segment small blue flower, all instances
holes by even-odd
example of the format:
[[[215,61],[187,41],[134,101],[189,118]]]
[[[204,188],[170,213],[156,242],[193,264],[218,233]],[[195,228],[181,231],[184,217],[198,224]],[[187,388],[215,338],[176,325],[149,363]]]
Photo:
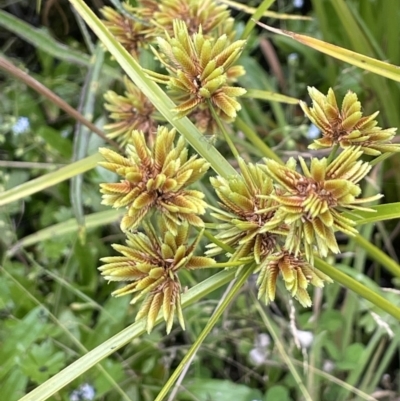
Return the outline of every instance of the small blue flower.
[[[30,122],[28,118],[29,117],[20,116],[18,119],[12,127],[12,129],[13,133],[17,135],[22,134],[26,132],[30,129]]]
[[[319,137],[320,135],[320,130],[316,125],[312,124],[311,124],[308,129],[307,136],[310,139],[315,139]]]
[[[304,1],[302,0],[293,0],[293,5],[295,8],[299,8],[303,7]]]
[[[95,391],[94,387],[87,383],[84,383],[77,389],[72,392],[70,396],[70,401],[90,401],[94,399],[95,397]]]

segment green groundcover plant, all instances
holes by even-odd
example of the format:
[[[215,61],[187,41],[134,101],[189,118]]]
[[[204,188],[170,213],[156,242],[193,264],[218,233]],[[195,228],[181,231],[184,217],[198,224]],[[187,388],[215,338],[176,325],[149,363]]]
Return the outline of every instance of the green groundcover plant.
[[[33,371],[37,360],[51,358],[51,369],[41,376],[29,376],[29,363],[24,361],[26,376],[39,385],[20,400],[85,399],[84,388],[63,394],[62,389],[98,363],[99,374],[115,387],[114,397],[127,400],[226,399],[241,387],[216,389],[204,382],[204,393],[188,384],[186,393],[177,391],[189,365],[230,305],[250,287],[244,308],[252,304],[273,340],[290,379],[272,379],[274,366],[267,375],[272,384],[263,395],[249,393],[239,399],[290,400],[295,393],[295,399],[376,399],[367,380],[373,372],[356,368],[358,357],[364,363],[385,344],[386,335],[391,335],[400,318],[399,304],[364,275],[349,267],[352,260],[341,251],[354,251],[356,243],[394,277],[400,278],[400,266],[369,239],[365,226],[400,217],[400,204],[378,205],[384,195],[372,184],[377,167],[400,151],[395,128],[378,122],[378,110],[368,114],[353,89],[339,95],[329,86],[324,92],[308,85],[308,101],[282,95],[257,84],[257,70],[249,54],[256,45],[255,24],[274,2],[265,0],[255,9],[239,3],[232,5],[253,16],[245,24],[235,22],[226,2],[181,0],[141,0],[102,7],[98,18],[83,0],[69,0],[89,40],[84,21],[97,36],[101,45],[93,46],[85,97],[76,117],[81,122],[71,150],[75,162],[0,193],[0,205],[7,205],[71,178],[72,219],[26,237],[5,252],[4,265],[24,248],[57,234],[76,232],[84,270],[89,229],[119,220],[112,252],[94,261],[105,281],[118,283],[110,295],[124,298],[115,317],[132,307],[136,322],[123,329],[118,324],[97,342],[91,351],[78,345],[84,355],[64,369],[64,357],[51,342],[44,342],[29,354]],[[191,344],[171,375],[164,376],[161,385],[139,394],[129,394],[118,383],[117,364],[107,365],[99,362],[142,335],[141,342],[164,320],[166,334],[190,332]],[[299,343],[295,310],[318,307],[332,314],[316,337],[310,356],[311,369],[321,368],[324,353],[332,357],[345,375],[331,388],[314,372],[301,371],[278,335],[281,329],[271,314],[276,303],[288,305],[287,325],[297,347],[305,353],[308,346]],[[357,53],[307,36],[259,24],[290,43],[299,42],[370,72],[368,78],[400,80],[399,67],[379,60],[363,48]],[[374,308],[368,324],[380,332],[367,345],[349,342],[349,329],[359,315],[354,305],[349,306],[350,317],[342,335],[347,347],[338,352],[338,344],[324,338],[343,326],[335,310],[341,291],[335,282],[350,290],[343,304],[350,305],[355,293],[365,300],[364,309]],[[302,126],[311,126],[318,130],[318,137],[297,136],[307,150],[286,153],[279,150],[279,141],[290,147],[301,129],[301,125],[285,128],[281,104],[287,104],[301,114]],[[93,181],[101,194],[97,213],[85,217],[81,174],[96,167],[99,176]],[[93,125],[88,121],[95,111],[95,88],[103,75],[119,81],[119,89],[104,91],[104,106],[110,122]],[[228,289],[217,296],[214,313],[202,314],[202,323],[193,330],[193,316],[185,310],[228,282]],[[259,137],[257,126],[264,111],[259,102],[268,100],[278,122],[271,140]],[[86,157],[90,129],[100,131],[99,152]],[[336,3],[343,18],[352,18],[358,14],[340,1]],[[47,91],[22,74],[20,79],[46,96]],[[68,105],[56,95],[49,95],[55,104],[68,112]],[[311,316],[303,316],[304,327],[313,327]],[[399,341],[392,340],[389,358],[394,354]],[[94,292],[87,301],[97,307]],[[15,280],[7,267],[5,276]],[[107,299],[107,286],[102,287],[103,296]],[[104,51],[112,55],[106,64]],[[9,17],[0,14],[3,25]],[[63,295],[61,288],[56,296],[60,300]],[[395,88],[388,96],[398,96]],[[379,369],[388,365],[375,362]],[[81,276],[96,274],[82,271]],[[384,121],[391,120],[389,110]],[[32,322],[41,319],[32,314]],[[0,66],[6,70],[7,59]]]

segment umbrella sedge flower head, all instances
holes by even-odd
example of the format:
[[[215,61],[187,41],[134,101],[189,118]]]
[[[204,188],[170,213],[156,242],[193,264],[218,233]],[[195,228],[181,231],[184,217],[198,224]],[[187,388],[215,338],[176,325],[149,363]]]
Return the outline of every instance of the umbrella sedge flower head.
[[[156,56],[166,68],[170,75],[165,75],[146,70],[149,77],[158,82],[166,85],[173,100],[178,104],[175,110],[177,119],[183,117],[192,112],[201,105],[206,105],[209,100],[221,118],[227,121],[232,121],[241,107],[236,98],[244,94],[246,90],[238,87],[230,86],[230,83],[245,72],[242,67],[233,65],[239,57],[246,42],[241,40],[230,43],[226,35],[220,36],[217,40],[205,38],[201,29],[191,37],[184,22],[179,20],[173,20],[174,35],[172,39],[167,33],[166,39],[157,37],[159,52],[152,48]]]
[[[324,281],[331,283],[332,281],[329,277],[313,267],[300,255],[296,256],[286,250],[281,250],[267,256],[266,261],[261,268],[257,281],[259,287],[258,298],[263,300],[267,304],[275,300],[277,278],[281,273],[286,289],[290,292],[291,296],[296,298],[302,306],[309,307],[313,304],[306,288],[311,284],[316,287],[324,287]]]
[[[315,140],[308,148],[313,149],[328,148],[338,144],[343,148],[351,146],[360,146],[361,150],[367,155],[376,156],[386,152],[400,152],[400,144],[393,144],[389,141],[396,135],[396,128],[381,129],[375,119],[379,112],[363,117],[361,106],[356,94],[350,91],[344,97],[341,107],[339,109],[333,89],[329,89],[327,97],[313,87],[309,87],[308,91],[313,103],[313,107],[309,108],[306,103],[301,101],[300,105],[306,115],[322,132],[322,138]]]
[[[135,294],[130,304],[135,304],[139,299],[145,298],[135,320],[146,317],[146,326],[148,333],[152,330],[159,311],[162,310],[168,334],[171,329],[175,313],[177,314],[180,325],[184,330],[184,323],[181,306],[181,294],[182,290],[178,275],[179,271],[183,269],[192,270],[215,264],[213,259],[194,255],[195,249],[202,235],[202,231],[192,243],[188,245],[189,233],[189,226],[186,222],[179,226],[174,235],[165,224],[161,221],[156,231],[150,224],[144,223],[144,232],[127,233],[127,246],[114,244],[113,248],[123,256],[104,257],[100,260],[105,264],[98,268],[107,281],[124,281],[129,283],[111,294],[117,296]]]
[[[270,253],[274,251],[276,243],[276,235],[285,233],[284,229],[278,226],[267,232],[264,229],[265,224],[271,220],[275,213],[275,203],[270,197],[273,191],[273,184],[271,179],[258,165],[248,164],[238,158],[241,174],[226,179],[219,176],[210,179],[212,185],[221,201],[222,210],[218,213],[212,213],[212,216],[223,222],[217,226],[218,232],[216,238],[236,250],[230,258],[231,261],[246,259],[261,264]],[[217,244],[210,244],[206,255],[213,256],[224,251]]]
[[[106,6],[101,9],[101,12],[104,18],[103,23],[115,37],[120,44],[136,59],[138,58],[138,52],[140,47],[147,42],[145,38],[145,25],[129,16],[120,13],[111,7]],[[126,3],[123,6],[131,15],[135,10]]]
[[[152,21],[154,25],[153,35],[157,36],[164,35],[165,30],[172,36],[174,31],[173,22],[176,19],[183,21],[187,27],[190,35],[197,33],[201,26],[203,34],[207,37],[218,37],[224,34],[228,35],[228,39],[232,39],[235,34],[234,28],[234,20],[230,17],[230,13],[227,6],[223,4],[219,4],[214,0],[206,0],[202,1],[194,0],[161,0],[158,4],[158,9],[155,9],[154,4],[148,4],[147,8],[154,11],[152,17]],[[145,15],[149,15],[149,11],[144,11]]]
[[[266,171],[277,185],[276,193],[270,196],[279,205],[273,219],[265,225],[267,230],[280,225],[283,220],[289,227],[289,232],[286,238],[285,248],[297,257],[303,245],[306,259],[312,263],[314,246],[321,257],[326,257],[329,251],[339,253],[338,245],[334,235],[334,231],[341,231],[349,235],[355,235],[358,231],[354,228],[355,222],[341,214],[344,210],[353,210],[374,211],[358,205],[381,198],[380,194],[367,198],[357,198],[361,193],[361,189],[358,183],[370,171],[371,167],[368,163],[358,160],[363,153],[360,148],[348,147],[338,157],[328,164],[328,159],[324,158],[320,160],[315,158],[311,158],[310,169],[306,164],[303,158],[299,158],[300,163],[303,174],[296,171],[296,161],[291,157],[285,167],[272,160],[266,160]]]
[[[151,137],[156,129],[156,122],[154,118],[156,110],[152,104],[147,98],[133,83],[130,79],[125,76],[124,81],[126,90],[124,96],[120,95],[110,90],[105,93],[104,97],[107,102],[104,106],[109,112],[109,118],[115,121],[103,127],[107,131],[107,135],[110,139],[114,139],[124,147],[128,144],[132,142],[132,135],[134,130],[140,130],[147,136]]]
[[[181,136],[175,146],[174,142],[176,131],[160,126],[152,149],[147,146],[143,132],[139,131],[132,131],[132,145],[127,145],[127,158],[109,149],[101,148],[100,152],[107,161],[99,163],[100,165],[124,178],[118,183],[105,183],[100,185],[103,196],[102,203],[117,208],[126,207],[126,212],[121,222],[121,227],[123,231],[135,229],[147,214],[154,209],[160,213],[165,223],[171,232],[177,234],[177,226],[186,221],[195,226],[201,227],[205,224],[199,216],[205,213],[206,204],[200,191],[185,189],[191,184],[200,179],[209,168],[209,164],[195,155],[189,157],[185,141]]]

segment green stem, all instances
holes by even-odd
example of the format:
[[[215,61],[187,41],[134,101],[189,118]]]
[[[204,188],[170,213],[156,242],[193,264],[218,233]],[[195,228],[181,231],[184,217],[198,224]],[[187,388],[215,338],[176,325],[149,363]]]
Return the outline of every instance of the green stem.
[[[214,264],[209,266],[211,268],[215,267],[216,268],[233,267],[238,267],[242,266],[245,262],[242,260],[240,261],[236,261],[228,262],[230,261],[225,262],[217,263]]]
[[[203,234],[205,237],[222,249],[227,252],[232,253],[236,250],[218,239],[214,236],[207,230],[205,230]]]
[[[243,132],[247,139],[256,147],[261,151],[264,156],[277,162],[281,164],[284,164],[277,154],[251,129],[240,117],[236,117],[235,124],[236,128]]]
[[[156,83],[149,79],[139,64],[115,38],[109,31],[102,22],[85,3],[83,0],[70,0],[70,2],[112,55],[125,72],[159,111],[168,122],[179,131],[196,151],[200,155],[208,161],[217,174],[223,177],[227,177],[237,174],[237,172],[212,144],[209,143],[205,138],[187,117],[176,119],[176,115],[173,111],[176,105],[172,101],[160,87]]]
[[[222,302],[218,306],[202,331],[192,346],[185,355],[178,366],[168,380],[154,401],[162,401],[176,381],[188,362],[197,351],[207,336],[215,325],[230,303],[240,290],[254,269],[254,265],[252,264],[245,267],[239,274],[232,288]]]
[[[246,40],[249,36],[251,32],[254,28],[256,24],[256,21],[258,21],[274,2],[276,0],[264,0],[258,7],[256,11],[253,15],[251,19],[249,19],[243,32],[241,38]]]
[[[49,309],[34,296],[11,274],[3,268],[3,272],[24,292],[29,299],[30,299],[38,306],[46,312],[55,325],[59,327],[66,335],[73,344],[79,349],[81,353],[87,353],[88,351],[80,341],[72,333],[65,324],[56,317]],[[104,377],[104,379],[112,385],[125,401],[131,401],[130,397],[128,396],[114,379],[108,372],[106,368],[99,363],[96,367]]]
[[[26,395],[18,401],[45,401],[75,379],[82,375],[91,368],[105,358],[132,341],[135,338],[145,333],[145,321],[142,319],[129,326],[117,334],[89,352],[78,360],[74,362]],[[186,307],[202,298],[211,292],[232,280],[236,272],[235,268],[220,272],[205,280],[192,288],[182,296],[182,308]],[[159,323],[163,320],[161,312],[156,320],[155,324]]]
[[[360,235],[356,235],[353,239],[356,243],[362,247],[370,257],[395,276],[400,278],[400,267],[398,263],[386,254],[380,249],[364,238]]]
[[[282,358],[288,367],[305,400],[308,401],[313,401],[304,384],[297,370],[294,366],[291,360],[287,354],[285,348],[267,316],[260,303],[256,298],[253,292],[251,294],[255,305],[269,333],[273,339],[276,347]]]
[[[339,147],[340,146],[336,144],[332,149],[328,157],[327,162],[328,166],[330,164],[336,154]]]
[[[212,115],[225,139],[232,153],[236,159],[240,156],[236,148],[220,118],[216,112],[211,101],[209,99],[207,102]]]
[[[398,320],[400,320],[400,309],[388,301],[377,293],[371,290],[359,282],[350,277],[339,270],[331,266],[327,263],[319,258],[315,258],[315,267],[330,277],[335,281],[341,284],[364,298],[391,315]]]
[[[0,206],[10,203],[23,198],[59,183],[74,176],[85,172],[95,167],[99,161],[103,159],[99,153],[97,153],[60,169],[24,183],[0,194]]]
[[[396,153],[383,153],[368,163],[372,166],[374,166],[389,158],[390,157]]]

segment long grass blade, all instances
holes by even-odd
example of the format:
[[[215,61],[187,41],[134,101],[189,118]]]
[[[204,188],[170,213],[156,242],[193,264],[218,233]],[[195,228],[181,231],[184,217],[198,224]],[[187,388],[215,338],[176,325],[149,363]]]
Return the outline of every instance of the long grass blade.
[[[96,100],[97,90],[99,86],[99,79],[104,57],[104,52],[99,44],[91,61],[91,66],[88,70],[88,72],[83,89],[81,100],[80,110],[85,118],[90,121],[93,117]],[[85,241],[85,221],[82,194],[83,175],[79,174],[71,178],[70,195],[72,209],[78,223],[78,236],[83,245]],[[77,161],[83,159],[87,153],[91,131],[78,122],[75,131],[73,146],[73,161]]]
[[[60,60],[64,60],[77,65],[88,67],[90,66],[90,56],[86,54],[65,45],[55,40],[44,30],[35,28],[18,18],[0,9],[0,26],[4,28],[25,40],[27,42]],[[116,69],[108,65],[104,65],[103,72],[113,79],[121,80],[121,76]]]
[[[145,322],[141,320],[129,326],[82,357],[70,365],[22,398],[18,401],[45,401],[72,381],[83,374],[102,360],[115,352],[139,336],[145,333]],[[184,308],[197,301],[216,289],[226,284],[233,279],[237,269],[231,269],[231,270],[220,272],[205,280],[191,289],[186,293],[182,295],[182,307]],[[156,320],[155,324],[159,324],[162,319],[161,313]]]
[[[60,169],[24,183],[0,194],[0,206],[3,206],[7,204],[24,198],[28,196],[62,182],[74,176],[75,175],[83,173],[95,167],[99,161],[103,160],[103,157],[98,153],[90,156],[77,162],[71,164]]]
[[[175,115],[172,110],[176,106],[172,101],[162,90],[158,85],[147,77],[140,66],[113,36],[99,19],[84,2],[83,0],[69,0],[78,12],[110,52],[125,72],[160,112],[170,124],[176,128],[200,155],[208,161],[213,169],[221,176],[226,177],[237,174],[235,170],[217,150],[198,130],[188,118],[176,119]]]
[[[260,26],[272,32],[289,37],[303,44],[330,56],[355,66],[393,80],[400,82],[400,67],[392,64],[381,61],[347,49],[304,35],[289,31],[277,29],[258,22]]]

